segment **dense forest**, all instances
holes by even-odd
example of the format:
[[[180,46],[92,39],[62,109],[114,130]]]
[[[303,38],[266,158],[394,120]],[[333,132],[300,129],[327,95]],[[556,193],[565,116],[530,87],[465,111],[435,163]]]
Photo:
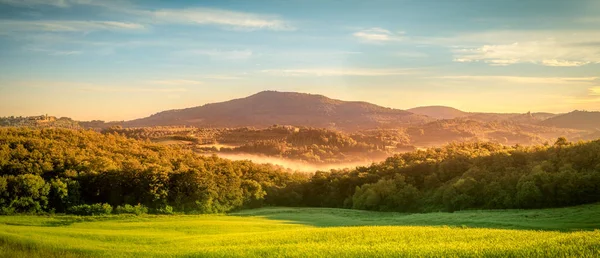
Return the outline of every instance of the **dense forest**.
[[[560,207],[600,201],[600,141],[570,143],[564,138],[559,138],[554,144],[528,147],[517,146],[509,147],[493,143],[470,143],[452,144],[442,148],[434,148],[394,156],[381,163],[348,171],[317,172],[310,180],[303,196],[307,205],[389,211],[452,211],[468,209],[541,208],[548,207]]]
[[[104,135],[93,131],[54,129],[5,128],[0,130],[0,203],[3,213],[52,211],[61,212],[67,211],[70,207],[83,204],[107,203],[113,206],[128,204],[134,205],[141,204],[155,210],[174,209],[178,211],[207,213],[222,212],[253,205],[261,205],[269,189],[286,186],[287,182],[302,182],[302,179],[295,179],[298,175],[270,165],[259,165],[246,161],[233,162],[215,157],[202,157],[188,150],[155,144],[148,141],[140,141],[113,134]],[[299,178],[307,178],[304,174]]]
[[[482,208],[491,209],[560,207],[600,201],[600,141],[572,143],[561,137],[555,143],[528,147],[504,145],[486,142],[451,144],[441,148],[433,148],[395,155],[380,163],[352,169],[298,173],[268,164],[261,165],[246,161],[231,161],[212,156],[203,156],[178,146],[165,146],[145,140],[136,140],[114,133],[101,134],[93,131],[58,129],[0,128],[0,209],[3,214],[16,213],[66,212],[78,214],[90,214],[96,210],[117,212],[136,207],[158,213],[184,212],[189,213],[220,213],[245,208],[267,206],[297,206],[338,207],[371,210],[423,212],[428,211],[451,211]]]

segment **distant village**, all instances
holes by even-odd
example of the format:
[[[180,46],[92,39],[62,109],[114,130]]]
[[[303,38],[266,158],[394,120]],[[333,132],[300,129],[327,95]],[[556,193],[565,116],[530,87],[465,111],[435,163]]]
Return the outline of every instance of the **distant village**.
[[[52,127],[75,128],[81,128],[78,122],[66,117],[58,118],[54,116],[50,116],[46,115],[32,116],[24,117],[20,116],[16,117],[15,116],[5,117],[0,117],[0,126],[6,127],[11,126],[20,126],[43,127]]]

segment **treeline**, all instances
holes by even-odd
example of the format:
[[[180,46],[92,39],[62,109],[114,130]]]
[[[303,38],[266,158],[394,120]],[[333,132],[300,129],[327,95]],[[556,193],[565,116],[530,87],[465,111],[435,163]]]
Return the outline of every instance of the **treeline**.
[[[464,143],[406,153],[390,157],[386,161],[366,167],[309,174],[296,173],[271,165],[260,165],[247,161],[230,161],[213,156],[204,158],[188,150],[131,139],[115,134],[102,134],[91,131],[59,129],[0,128],[0,211],[5,214],[16,212],[101,212],[132,209],[131,207],[148,207],[150,212],[164,212],[211,213],[274,205],[287,206],[337,207],[372,210],[421,212],[472,209],[537,208],[569,206],[600,201],[600,141],[571,143],[562,137],[552,144],[529,147],[516,146],[510,147],[492,143]]]

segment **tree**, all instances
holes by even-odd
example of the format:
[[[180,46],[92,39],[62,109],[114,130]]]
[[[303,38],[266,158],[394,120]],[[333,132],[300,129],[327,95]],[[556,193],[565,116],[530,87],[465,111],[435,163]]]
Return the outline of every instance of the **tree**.
[[[542,194],[539,189],[533,181],[518,182],[517,191],[516,197],[518,205],[523,208],[535,208],[539,207],[542,200]]]
[[[10,203],[7,205],[16,212],[21,212],[34,213],[43,211],[47,207],[48,201],[48,195],[50,187],[40,176],[31,174],[23,174],[25,175],[12,176],[8,177],[8,194]]]

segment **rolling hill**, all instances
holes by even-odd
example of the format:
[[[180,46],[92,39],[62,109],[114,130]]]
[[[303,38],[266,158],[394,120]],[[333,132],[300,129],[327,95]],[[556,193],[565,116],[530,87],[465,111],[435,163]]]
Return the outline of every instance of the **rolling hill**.
[[[553,117],[540,122],[540,125],[552,127],[577,129],[584,130],[596,130],[600,129],[600,112],[596,111],[579,111],[577,110],[572,112]]]
[[[459,118],[463,118],[485,122],[502,121],[507,121],[530,124],[535,124],[555,116],[555,114],[542,112],[534,113],[529,112],[527,113],[494,113],[472,112],[465,112],[452,107],[442,106],[425,106],[408,109],[406,110],[415,114],[425,115],[432,118],[449,120]]]
[[[536,124],[540,122],[550,118],[556,116],[556,114],[542,112],[534,113],[529,112],[527,113],[485,113],[475,112],[469,114],[468,119],[471,119],[485,122],[502,121],[508,121],[527,124]]]
[[[406,110],[413,113],[427,116],[438,119],[452,119],[457,118],[464,117],[469,115],[469,113],[459,110],[455,108],[443,106],[425,106],[421,107],[418,107]]]
[[[420,124],[434,120],[429,117],[397,109],[386,108],[365,102],[345,101],[332,99],[319,95],[290,92],[263,91],[249,97],[184,109],[164,111],[148,117],[125,122],[124,127],[166,126],[183,125],[202,127],[266,127],[276,124],[297,125],[345,130],[356,130],[376,128],[389,128]]]

